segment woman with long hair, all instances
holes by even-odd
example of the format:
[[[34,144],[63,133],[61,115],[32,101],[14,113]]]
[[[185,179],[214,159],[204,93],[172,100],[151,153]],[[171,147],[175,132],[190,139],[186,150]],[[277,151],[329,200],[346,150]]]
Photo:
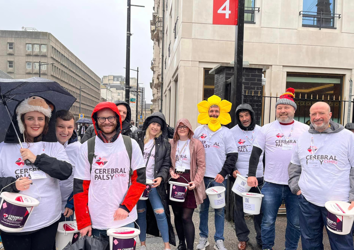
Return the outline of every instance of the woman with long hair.
[[[146,233],[158,236],[160,231],[164,244],[164,250],[170,249],[170,243],[175,245],[175,239],[172,226],[170,220],[170,216],[168,204],[168,198],[166,190],[166,184],[169,176],[170,160],[170,145],[167,139],[167,128],[164,115],[160,112],[156,112],[147,118],[144,123],[142,130],[138,130],[134,132],[133,137],[139,144],[143,153],[146,166],[146,179],[154,181],[150,192],[148,200],[139,200],[137,205],[138,213],[137,223],[139,224],[141,232],[139,236],[141,243],[141,250],[146,250]]]
[[[177,179],[176,182],[189,183],[187,194],[184,202],[178,202],[170,201],[175,218],[175,225],[179,241],[178,250],[193,250],[194,239],[195,235],[195,230],[192,218],[194,210],[206,198],[204,181],[203,179],[205,172],[205,151],[201,142],[197,139],[193,138],[193,131],[190,122],[186,119],[180,119],[176,125],[173,140],[170,141],[171,147],[171,156],[172,166],[170,169],[170,174],[172,178]]]
[[[22,149],[14,134],[14,130],[11,126],[5,137],[5,141],[0,144],[0,187],[3,191],[27,195],[36,199],[39,201],[39,205],[33,209],[26,223],[21,231],[17,233],[13,233],[9,232],[5,229],[0,231],[4,246],[8,250],[16,250],[20,249],[33,250],[44,250],[53,249],[59,220],[61,216],[61,197],[59,185],[59,180],[67,179],[72,174],[72,167],[69,162],[63,146],[56,141],[55,132],[55,121],[52,116],[53,108],[42,97],[33,96],[19,103],[16,109],[16,116],[13,120],[19,130],[23,148]]]

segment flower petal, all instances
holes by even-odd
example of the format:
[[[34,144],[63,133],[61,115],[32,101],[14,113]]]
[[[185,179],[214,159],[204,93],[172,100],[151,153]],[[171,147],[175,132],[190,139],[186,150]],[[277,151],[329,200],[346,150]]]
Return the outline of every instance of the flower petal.
[[[219,122],[223,125],[227,125],[227,124],[231,123],[231,117],[229,113],[220,113],[220,114],[218,118]]]
[[[208,103],[209,101],[210,106],[213,105],[219,105],[220,101],[221,103],[221,98],[215,95],[212,96],[208,98]]]
[[[210,106],[211,106],[210,103],[204,100],[205,101],[202,101],[197,105],[199,113],[208,113]]]
[[[210,120],[208,124],[209,129],[213,131],[214,132],[221,128],[221,125],[218,119],[219,118],[210,118]]]
[[[210,120],[210,118],[208,114],[209,113],[200,113],[198,116],[198,120],[197,120],[199,124],[208,124]]]
[[[220,109],[220,113],[227,113],[231,111],[232,103],[226,100],[222,100],[219,104]]]

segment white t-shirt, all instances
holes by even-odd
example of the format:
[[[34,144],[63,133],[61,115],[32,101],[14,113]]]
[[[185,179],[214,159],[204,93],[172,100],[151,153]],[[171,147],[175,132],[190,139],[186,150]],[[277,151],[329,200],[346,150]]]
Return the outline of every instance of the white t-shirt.
[[[306,132],[300,137],[294,151],[291,161],[294,164],[301,165],[302,170],[298,184],[304,197],[310,202],[318,206],[324,207],[326,201],[343,201],[348,202],[349,198],[350,184],[349,178],[351,169],[354,165],[354,133],[344,129],[338,133],[324,134],[313,134]]]
[[[206,161],[206,170],[205,175],[206,177],[215,178],[217,174],[221,171],[226,159],[226,155],[230,153],[237,153],[237,148],[234,140],[229,140],[232,138],[232,134],[229,128],[223,126],[218,130],[214,132],[209,129],[207,125],[202,125],[197,127],[194,133],[194,138],[195,138],[201,141],[205,149]]]
[[[144,160],[146,167],[146,179],[154,180],[154,175],[155,157],[155,147],[154,145],[155,141],[154,139],[150,139],[144,146]],[[148,158],[149,158],[148,164],[146,165]],[[150,159],[149,157],[150,154]]]
[[[0,153],[0,177],[12,177],[16,178],[25,177],[30,177],[30,174],[34,172],[40,173],[47,178],[39,179],[33,179],[33,185],[27,190],[19,192],[22,194],[27,195],[36,199],[40,202],[38,206],[34,208],[26,224],[21,232],[28,232],[38,230],[46,227],[57,221],[61,216],[61,195],[59,185],[59,180],[51,177],[35,166],[29,166],[25,165],[21,157],[19,144],[1,143],[2,145]],[[24,143],[22,144],[24,148],[29,148],[31,152],[35,155],[45,154],[63,161],[69,162],[67,155],[63,146],[58,142],[37,142],[35,143]]]
[[[289,177],[288,172],[288,168],[291,158],[293,148],[296,143],[298,139],[303,133],[309,129],[309,126],[294,120],[294,123],[289,125],[281,125],[277,120],[273,122],[265,125],[261,129],[259,134],[257,135],[254,146],[255,146],[265,151],[265,165],[264,180],[272,183],[284,185],[288,185],[288,181]]]
[[[190,164],[191,160],[190,151],[190,140],[188,139],[189,140],[185,141],[178,140],[177,144],[176,155],[176,161],[175,163],[176,171],[184,172],[186,170],[190,170]]]
[[[92,170],[90,174],[90,165],[88,159],[88,154],[87,141],[82,145],[76,162],[74,179],[90,180],[88,199],[88,205],[93,228],[103,230],[110,228],[117,228],[129,224],[137,219],[136,205],[125,220],[114,221],[113,217],[115,212],[119,207],[123,200],[128,189],[130,169],[130,160],[124,144],[122,136],[120,136],[112,143],[105,143],[96,136],[95,139],[95,156],[93,159]],[[132,140],[132,158],[131,167],[133,171],[145,167],[143,157],[140,148],[135,140]]]
[[[254,142],[261,129],[261,126],[256,125],[253,131],[245,131],[241,129],[237,124],[231,130],[233,137],[238,148],[238,158],[236,163],[236,167],[243,177],[247,177],[249,169],[249,162]],[[256,176],[258,178],[263,177],[263,153],[260,157],[259,162],[257,167]]]
[[[66,204],[69,197],[73,191],[73,180],[74,176],[75,162],[78,155],[81,144],[79,141],[73,143],[64,145],[66,153],[71,164],[73,168],[73,170],[72,174],[67,180],[63,180],[59,181],[60,188],[62,199],[62,213],[64,213]]]

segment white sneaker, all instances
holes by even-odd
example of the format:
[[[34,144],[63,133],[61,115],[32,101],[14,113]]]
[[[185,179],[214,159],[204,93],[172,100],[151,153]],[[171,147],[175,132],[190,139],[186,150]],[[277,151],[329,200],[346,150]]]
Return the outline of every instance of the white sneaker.
[[[147,250],[146,245],[141,245],[139,249],[140,250]]]
[[[206,247],[209,246],[209,241],[208,243],[207,238],[201,237],[200,236],[199,242],[196,248],[198,250],[205,250]]]
[[[214,246],[214,249],[217,250],[227,250],[224,245],[224,241],[222,240],[217,240]]]

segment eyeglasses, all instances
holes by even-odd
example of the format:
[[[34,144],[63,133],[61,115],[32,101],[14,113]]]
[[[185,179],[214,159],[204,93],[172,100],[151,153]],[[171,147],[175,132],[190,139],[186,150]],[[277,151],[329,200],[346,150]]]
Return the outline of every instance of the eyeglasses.
[[[188,129],[188,127],[186,126],[180,126],[177,128],[181,130],[184,129]]]
[[[114,122],[116,118],[115,116],[111,116],[107,117],[98,117],[97,119],[100,123],[104,123],[107,119],[109,122]]]

